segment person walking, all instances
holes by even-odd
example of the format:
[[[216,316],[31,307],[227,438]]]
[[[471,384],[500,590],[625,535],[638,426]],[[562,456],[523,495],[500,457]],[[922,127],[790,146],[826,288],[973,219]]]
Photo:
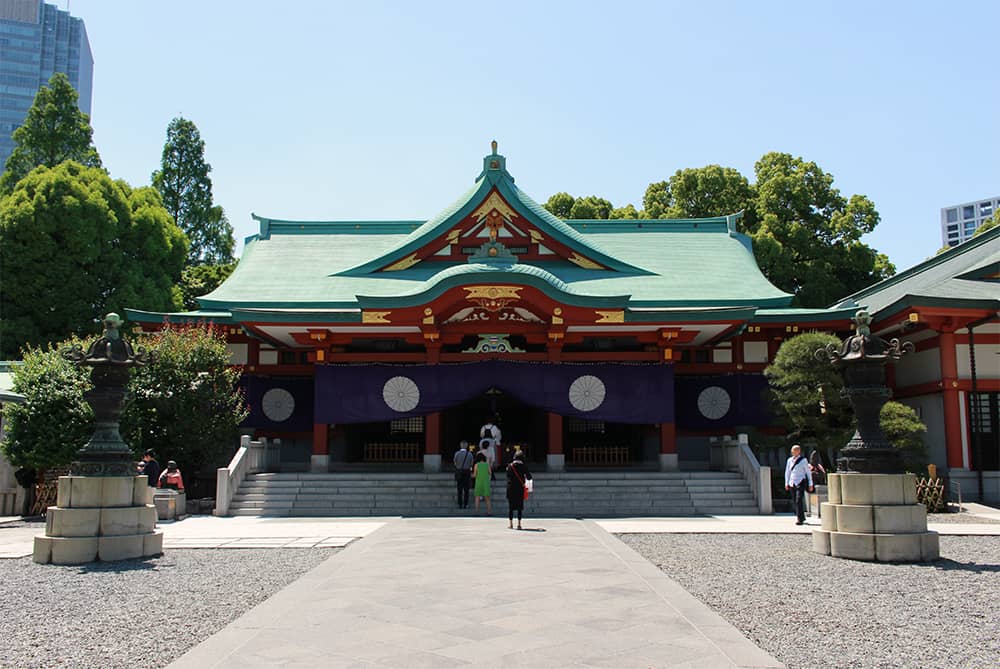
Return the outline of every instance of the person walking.
[[[481,451],[476,454],[474,467],[475,485],[473,493],[475,497],[475,510],[478,514],[481,500],[485,500],[487,515],[491,515],[491,486],[490,479],[492,472],[490,465],[484,453]]]
[[[458,508],[468,508],[469,500],[469,492],[474,456],[468,449],[469,443],[463,439],[453,457],[453,461],[455,469],[455,475],[457,495],[457,504]]]
[[[814,492],[814,487],[810,465],[801,451],[801,446],[797,444],[791,448],[791,454],[786,463],[785,474],[785,489],[792,492],[793,507],[797,518],[797,526],[805,523],[805,491]]]
[[[506,467],[507,481],[506,492],[509,509],[509,529],[513,529],[513,519],[516,510],[517,516],[517,529],[522,530],[522,519],[525,497],[525,482],[532,479],[532,475],[526,466],[524,453],[520,449],[516,449],[510,464]]]

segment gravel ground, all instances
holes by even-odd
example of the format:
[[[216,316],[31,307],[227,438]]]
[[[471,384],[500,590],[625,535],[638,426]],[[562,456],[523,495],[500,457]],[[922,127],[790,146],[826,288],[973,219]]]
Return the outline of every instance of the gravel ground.
[[[620,534],[620,538],[791,669],[896,668],[995,669],[1000,663],[1000,537],[940,537],[942,560],[927,565],[871,563],[832,558],[811,552],[811,536],[793,535]]]
[[[71,668],[133,669],[163,667],[201,641],[336,553],[338,549],[173,550],[158,558],[76,566],[37,565],[29,558],[0,560],[0,666],[4,668]]]
[[[942,513],[928,514],[927,519],[928,523],[978,524],[1000,524],[1000,520],[995,520],[991,518],[969,514],[968,512],[957,512],[953,513]]]

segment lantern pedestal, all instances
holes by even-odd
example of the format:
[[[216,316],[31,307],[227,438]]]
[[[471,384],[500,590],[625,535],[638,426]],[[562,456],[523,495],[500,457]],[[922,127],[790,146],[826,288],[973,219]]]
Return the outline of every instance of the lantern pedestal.
[[[813,530],[813,552],[842,558],[882,562],[930,562],[940,558],[939,534],[927,530],[926,508],[917,502],[915,478],[912,474],[895,474],[835,473],[828,476],[829,501],[821,505],[822,530]]]
[[[101,477],[67,476],[59,477],[57,503],[46,511],[46,534],[35,537],[33,558],[35,562],[45,564],[76,565],[98,560],[107,561],[122,560],[154,556],[162,553],[163,533],[155,529],[157,518],[156,507],[152,504],[153,488],[148,486],[148,476],[109,476]]]

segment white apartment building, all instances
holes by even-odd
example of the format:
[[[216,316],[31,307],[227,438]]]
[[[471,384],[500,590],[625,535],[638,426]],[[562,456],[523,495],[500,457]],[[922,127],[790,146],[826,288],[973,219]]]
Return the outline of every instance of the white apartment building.
[[[961,204],[944,207],[940,211],[942,245],[953,247],[971,238],[977,229],[993,216],[996,211],[1000,210],[1000,196],[996,196]]]

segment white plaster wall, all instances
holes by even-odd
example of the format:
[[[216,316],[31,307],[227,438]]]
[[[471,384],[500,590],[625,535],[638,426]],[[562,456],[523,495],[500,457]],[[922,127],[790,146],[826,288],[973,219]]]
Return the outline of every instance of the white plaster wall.
[[[906,386],[938,381],[940,380],[940,352],[937,348],[904,355],[895,367],[895,386]]]
[[[1000,379],[1000,345],[990,344],[983,344],[975,342],[976,371],[978,379]],[[956,345],[958,378],[971,379],[971,368],[969,356],[969,346],[965,344]],[[975,332],[979,332],[978,327]]]
[[[248,361],[248,344],[242,343],[237,343],[233,344],[227,344],[226,347],[229,354],[229,364],[234,365],[246,365]]]
[[[928,429],[923,438],[928,450],[928,456],[929,462],[935,464],[940,468],[947,468],[947,460],[944,424],[943,400],[940,394],[904,398],[897,401],[914,409]]]
[[[768,342],[764,341],[748,341],[744,343],[744,362],[749,363],[764,363],[768,362]]]

